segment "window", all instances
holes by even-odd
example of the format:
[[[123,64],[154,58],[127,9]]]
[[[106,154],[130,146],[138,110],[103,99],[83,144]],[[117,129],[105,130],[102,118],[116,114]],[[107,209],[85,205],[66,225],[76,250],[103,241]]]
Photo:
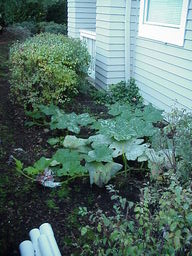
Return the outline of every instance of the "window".
[[[188,10],[188,0],[141,0],[140,14],[139,27],[139,36],[148,38],[160,41],[167,43],[175,44],[181,46],[183,46],[184,41],[185,29],[186,22]]]

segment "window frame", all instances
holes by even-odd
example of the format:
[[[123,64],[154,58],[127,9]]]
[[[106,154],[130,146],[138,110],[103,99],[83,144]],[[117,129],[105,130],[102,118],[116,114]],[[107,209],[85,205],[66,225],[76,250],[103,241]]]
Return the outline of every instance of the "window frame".
[[[138,36],[159,41],[166,43],[175,44],[173,45],[183,46],[184,42],[185,30],[187,18],[188,10],[189,0],[183,0],[183,4],[182,8],[180,25],[162,23],[150,22],[146,21],[148,8],[149,0],[140,0],[140,4],[139,29]]]

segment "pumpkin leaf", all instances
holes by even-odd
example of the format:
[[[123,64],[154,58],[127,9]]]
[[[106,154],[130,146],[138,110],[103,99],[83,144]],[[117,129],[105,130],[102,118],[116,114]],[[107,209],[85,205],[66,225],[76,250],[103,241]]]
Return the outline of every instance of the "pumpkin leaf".
[[[118,118],[117,120],[111,119],[103,120],[99,120],[99,132],[104,135],[105,135],[110,138],[114,138],[115,140],[120,141],[128,140],[137,135],[136,131],[130,126],[128,121],[124,120],[125,119]]]
[[[87,162],[110,162],[114,161],[112,159],[112,152],[114,151],[105,145],[96,145],[98,146],[93,149],[95,150],[89,151],[89,152],[87,157],[85,158]]]
[[[151,102],[150,104],[146,105],[148,106],[145,106],[143,113],[143,119],[147,122],[155,123],[156,122],[161,121],[163,120],[163,116],[162,115],[163,111],[161,110],[159,110],[152,106]]]
[[[40,171],[37,169],[31,166],[28,167],[24,169],[25,170],[23,171],[29,175],[35,175],[39,174]]]
[[[47,140],[48,144],[51,144],[49,145],[53,146],[59,143],[60,142],[60,138],[56,137],[58,138],[51,138]]]
[[[107,146],[111,144],[112,142],[112,140],[108,137],[106,135],[100,134],[96,134],[98,135],[91,136],[88,138],[88,142],[92,144],[90,145],[94,148],[98,147],[97,146],[102,144]]]
[[[86,169],[82,166],[80,161],[81,161],[80,155],[75,151],[71,151],[68,149],[58,149],[52,159],[60,163],[62,166],[58,171],[57,169],[57,174],[59,177],[62,176],[74,176],[74,175],[86,172]]]
[[[120,164],[112,162],[106,164],[94,162],[90,162],[92,163],[86,163],[86,166],[84,166],[88,169],[90,177],[90,183],[91,185],[94,183],[100,187],[101,187],[105,184],[107,184],[110,179],[120,170],[121,170],[123,166]]]
[[[77,138],[76,136],[68,135],[67,135],[64,140],[63,145],[63,146],[67,148],[79,150],[77,151],[83,153],[87,153],[91,150],[90,149],[87,145],[88,144],[88,140],[86,139]]]
[[[148,144],[142,144],[144,140],[142,139],[130,139],[132,140],[121,142],[113,142],[110,146],[111,149],[114,149],[113,153],[113,157],[117,157],[123,154],[126,156],[127,160],[135,160],[139,157],[143,155],[145,151],[148,146]]]
[[[52,161],[52,159],[48,159],[44,157],[41,157],[36,163],[35,161],[34,168],[40,171],[44,171],[49,165]]]

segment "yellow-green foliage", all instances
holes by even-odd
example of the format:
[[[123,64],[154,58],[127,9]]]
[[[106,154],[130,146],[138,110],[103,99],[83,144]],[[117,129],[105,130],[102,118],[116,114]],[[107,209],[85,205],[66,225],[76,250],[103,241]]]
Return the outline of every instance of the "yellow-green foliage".
[[[78,89],[80,82],[84,79],[87,74],[88,67],[90,58],[86,48],[79,40],[66,37],[62,35],[58,35],[46,33],[41,34],[28,39],[22,43],[17,43],[11,48],[10,53],[11,86],[11,93],[14,98],[14,100],[25,107],[30,106],[35,103],[41,103],[48,104],[52,102],[55,104],[64,103],[70,99],[73,95],[78,93]]]

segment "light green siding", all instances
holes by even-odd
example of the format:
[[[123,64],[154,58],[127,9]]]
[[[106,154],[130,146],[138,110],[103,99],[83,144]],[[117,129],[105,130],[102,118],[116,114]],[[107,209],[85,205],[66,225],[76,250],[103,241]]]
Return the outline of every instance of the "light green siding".
[[[147,102],[151,102],[158,107],[169,111],[177,100],[177,106],[183,108],[190,110],[192,110],[192,0],[190,0],[187,19],[184,46],[180,47],[175,45],[167,44],[145,38],[138,37],[139,4],[141,2],[137,0],[132,0],[131,23],[131,65],[132,75],[136,80],[142,94]]]
[[[82,29],[95,30],[96,28],[96,0],[68,0],[68,36],[73,37],[79,38],[80,36],[79,30]]]
[[[97,0],[96,23],[96,77],[95,81],[97,85],[105,89],[109,84],[116,83],[120,81],[125,79],[125,0],[118,0],[120,1],[112,0]]]

